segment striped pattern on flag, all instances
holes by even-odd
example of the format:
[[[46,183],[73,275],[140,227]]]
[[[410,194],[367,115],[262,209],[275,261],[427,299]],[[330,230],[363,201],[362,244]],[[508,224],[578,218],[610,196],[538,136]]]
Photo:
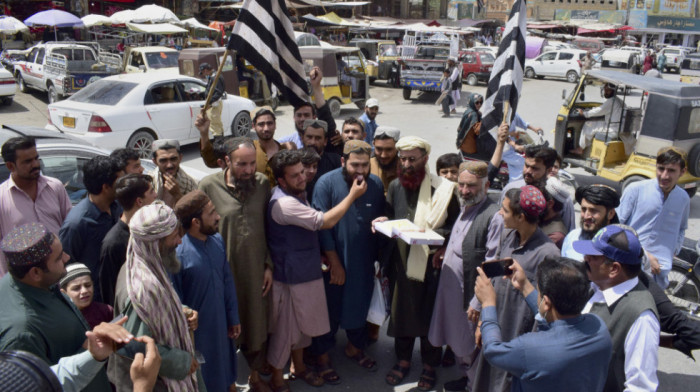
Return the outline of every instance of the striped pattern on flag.
[[[505,102],[509,102],[510,110],[509,120],[511,120],[516,112],[522,86],[526,44],[526,0],[515,0],[513,7],[506,25],[489,81],[486,95],[482,109],[482,131],[488,131],[494,139],[494,148],[497,135],[497,128],[503,120],[504,116],[503,108]]]
[[[292,24],[287,15],[287,8],[284,0],[245,0],[226,48],[235,50],[256,68],[264,74],[282,93],[289,102],[295,106],[308,101],[308,89],[303,65],[298,47],[294,38]]]

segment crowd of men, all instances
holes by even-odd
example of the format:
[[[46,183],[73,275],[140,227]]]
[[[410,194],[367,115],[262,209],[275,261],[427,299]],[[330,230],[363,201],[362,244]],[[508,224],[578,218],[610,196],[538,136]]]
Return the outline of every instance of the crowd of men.
[[[197,182],[180,167],[182,156],[177,140],[160,140],[153,144],[154,173],[144,174],[137,153],[125,149],[94,158],[81,169],[88,196],[73,207],[60,181],[42,175],[34,140],[22,137],[9,139],[1,150],[12,176],[0,186],[0,275],[0,351],[26,350],[50,365],[66,391],[145,390],[174,391],[235,391],[238,349],[250,368],[248,383],[252,391],[289,391],[284,375],[291,358],[288,377],[317,387],[343,382],[330,359],[338,329],[346,330],[345,356],[370,373],[379,367],[366,350],[378,337],[378,326],[366,323],[379,263],[381,275],[390,281],[388,335],[393,338],[396,362],[384,379],[390,386],[402,384],[410,371],[415,340],[420,340],[420,390],[434,390],[438,384],[436,367],[459,364],[462,378],[443,383],[447,391],[590,391],[657,390],[657,348],[672,347],[690,356],[700,345],[700,325],[673,307],[664,293],[673,256],[680,250],[689,215],[689,197],[676,183],[686,169],[685,153],[672,147],[661,150],[656,160],[657,178],[633,184],[622,194],[605,185],[582,186],[571,196],[556,176],[561,159],[547,146],[526,146],[521,178],[510,182],[500,194],[488,194],[508,139],[509,125],[502,124],[491,162],[463,161],[459,153],[439,157],[435,174],[427,167],[432,145],[426,140],[377,123],[378,100],[368,100],[362,119],[348,118],[338,130],[320,91],[320,69],[310,72],[316,102],[294,107],[295,134],[276,141],[276,116],[270,108],[259,108],[252,117],[256,140],[243,137],[209,137],[210,121],[204,114],[197,119],[202,157],[207,165],[223,169]],[[375,233],[374,223],[405,218],[446,238],[442,246],[413,245]],[[503,259],[505,277],[487,278],[481,263]],[[582,206],[577,230],[573,201]]]

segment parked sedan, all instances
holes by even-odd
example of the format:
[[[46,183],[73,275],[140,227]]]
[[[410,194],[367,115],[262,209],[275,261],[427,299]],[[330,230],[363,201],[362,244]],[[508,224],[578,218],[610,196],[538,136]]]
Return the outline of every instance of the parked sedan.
[[[35,139],[40,160],[42,174],[59,179],[64,185],[72,203],[76,204],[87,194],[82,179],[82,168],[84,164],[97,155],[109,155],[110,151],[99,148],[75,137],[57,132],[29,126],[3,125],[0,129],[0,145],[4,144],[10,137],[27,136]],[[3,160],[0,156],[0,183],[5,181],[11,175]],[[190,167],[182,169],[198,181],[208,174]],[[144,169],[144,173],[149,173],[156,169],[155,165],[151,159],[141,159],[141,164]]]
[[[102,79],[92,83],[68,99],[48,105],[49,124],[45,127],[76,136],[93,144],[111,150],[121,147],[129,147],[137,150],[143,158],[151,157],[151,146],[154,140],[165,138],[179,140],[182,145],[199,141],[199,133],[193,124],[205,101],[205,83],[201,80],[183,75],[172,75],[160,73],[135,73],[118,75]],[[226,134],[246,135],[251,127],[250,111],[255,108],[255,103],[248,99],[228,94],[222,101],[223,106],[221,117]]]
[[[558,77],[564,78],[571,83],[575,83],[581,75],[581,66],[587,52],[585,50],[569,49],[564,50],[550,51],[542,54],[536,58],[525,61],[525,77],[531,78]]]
[[[11,105],[17,87],[14,79],[11,73],[4,68],[0,68],[0,99],[4,105]]]

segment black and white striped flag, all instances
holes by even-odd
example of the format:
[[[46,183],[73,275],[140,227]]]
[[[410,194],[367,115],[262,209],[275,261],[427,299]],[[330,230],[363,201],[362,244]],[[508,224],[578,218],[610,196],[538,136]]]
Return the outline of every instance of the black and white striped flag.
[[[500,43],[497,57],[492,69],[485,99],[482,108],[482,123],[480,137],[488,138],[486,130],[493,137],[492,144],[489,140],[487,145],[492,145],[495,149],[495,140],[497,136],[497,129],[504,117],[504,102],[509,102],[510,110],[509,121],[516,112],[522,85],[526,46],[526,0],[515,0]]]
[[[271,81],[292,105],[296,106],[308,100],[308,92],[304,69],[298,47],[295,40],[292,24],[287,15],[287,8],[284,0],[245,0],[226,48],[235,50]]]

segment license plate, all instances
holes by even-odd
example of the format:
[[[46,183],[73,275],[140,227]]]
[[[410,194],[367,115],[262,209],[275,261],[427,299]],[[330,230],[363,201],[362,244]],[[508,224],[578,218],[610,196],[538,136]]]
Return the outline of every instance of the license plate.
[[[75,128],[75,118],[69,117],[63,117],[63,126],[71,128]]]

